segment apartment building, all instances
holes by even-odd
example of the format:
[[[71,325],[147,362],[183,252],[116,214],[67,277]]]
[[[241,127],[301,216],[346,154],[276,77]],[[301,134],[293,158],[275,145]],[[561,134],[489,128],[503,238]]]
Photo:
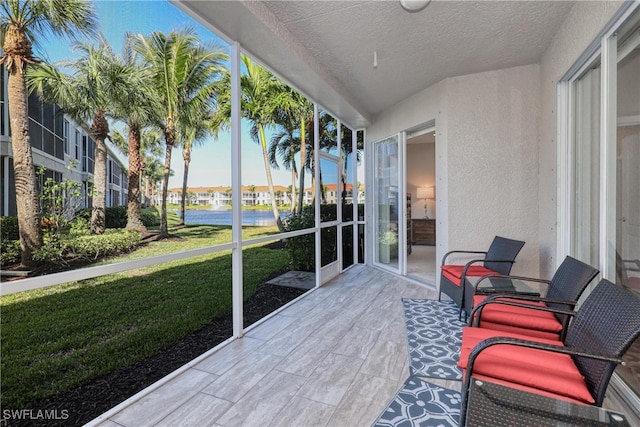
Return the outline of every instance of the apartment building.
[[[89,191],[93,178],[95,162],[95,142],[89,134],[87,123],[78,123],[65,114],[58,105],[45,103],[35,95],[30,95],[28,102],[29,128],[35,168],[45,167],[44,174],[38,176],[41,186],[48,177],[60,182],[67,179],[82,183],[82,198],[81,207],[92,207]],[[7,83],[8,77],[6,69],[3,67],[0,73],[0,216],[16,215],[16,194],[13,170],[13,159],[11,143],[11,132],[9,122]],[[108,155],[107,166],[107,183],[106,206],[124,205],[127,201],[128,177],[124,164],[118,157],[114,148],[107,144]]]

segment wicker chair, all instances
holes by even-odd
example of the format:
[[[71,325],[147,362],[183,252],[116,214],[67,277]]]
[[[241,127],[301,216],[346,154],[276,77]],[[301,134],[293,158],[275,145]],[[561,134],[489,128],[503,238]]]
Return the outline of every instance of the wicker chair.
[[[496,236],[486,252],[480,251],[468,251],[456,250],[446,253],[442,259],[439,295],[439,301],[443,293],[449,296],[460,308],[459,318],[460,320],[463,309],[465,282],[467,276],[483,276],[492,274],[503,275],[509,274],[516,257],[526,242]],[[483,255],[483,257],[470,260],[464,265],[447,264],[447,258],[454,254],[477,255]]]
[[[622,362],[621,358],[630,346],[640,335],[640,300],[631,293],[602,278],[577,312],[547,308],[574,317],[569,325],[564,341],[547,340],[480,328],[464,327],[459,366],[465,370],[463,389],[462,420],[464,413],[471,376],[531,392],[580,403],[601,406],[608,384],[616,366]]]
[[[554,339],[563,339],[562,333],[566,330],[568,316],[539,309],[541,307],[549,307],[573,310],[580,296],[586,287],[597,275],[599,271],[591,266],[568,255],[556,271],[552,279],[548,280],[511,276],[498,276],[514,279],[548,284],[547,292],[545,297],[518,295],[493,294],[489,296],[477,294],[465,296],[465,307],[472,303],[471,324],[485,328],[518,333],[529,336]],[[491,280],[491,276],[479,280],[475,288],[485,280]],[[468,297],[472,299],[471,303],[467,302]]]

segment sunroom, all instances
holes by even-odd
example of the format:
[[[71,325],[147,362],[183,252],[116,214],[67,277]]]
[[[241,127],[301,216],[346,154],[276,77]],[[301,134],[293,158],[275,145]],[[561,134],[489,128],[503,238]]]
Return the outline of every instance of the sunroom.
[[[244,54],[265,67],[313,102],[315,173],[312,184],[319,195],[323,185],[344,185],[352,191],[346,200],[337,199],[335,214],[323,217],[320,198],[315,198],[313,225],[305,229],[256,238],[242,223],[241,192],[233,192],[233,230],[224,244],[126,265],[97,267],[90,271],[45,279],[50,285],[231,249],[234,329],[226,342],[97,418],[91,425],[144,425],[203,422],[193,415],[208,407],[210,424],[312,425],[369,425],[404,380],[405,365],[392,357],[407,357],[403,350],[384,352],[380,339],[392,347],[405,345],[401,312],[389,308],[403,298],[437,298],[440,259],[450,249],[485,249],[496,234],[527,242],[511,272],[518,275],[549,278],[567,254],[600,269],[601,276],[638,292],[640,260],[640,106],[640,1],[480,2],[432,1],[419,11],[407,10],[397,1],[330,2],[326,1],[177,1],[173,3],[229,43],[232,74],[232,120],[229,163],[233,188],[242,188],[243,131],[239,111],[241,65]],[[314,290],[246,331],[243,326],[242,275],[251,269],[252,245],[306,236],[311,239]],[[640,343],[636,342],[625,356],[626,366],[617,370],[611,382],[607,405],[626,414],[631,423],[640,423]],[[254,387],[268,393],[283,388],[289,398],[266,411],[256,411],[265,394],[250,395]],[[323,125],[338,128],[335,150],[319,150]],[[326,371],[315,391],[303,370]],[[210,389],[217,382],[230,388],[218,400]],[[244,374],[260,365],[266,373],[253,381]],[[322,247],[327,240],[335,250],[326,258]],[[313,333],[305,331],[305,320],[313,319]],[[283,372],[291,373],[294,383],[285,382]],[[206,357],[219,357],[207,366]]]

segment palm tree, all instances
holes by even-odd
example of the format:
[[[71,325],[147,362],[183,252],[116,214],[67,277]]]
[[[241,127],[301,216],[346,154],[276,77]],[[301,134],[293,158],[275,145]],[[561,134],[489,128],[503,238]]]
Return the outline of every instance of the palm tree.
[[[181,200],[181,212],[179,225],[185,225],[185,201],[187,188],[189,168],[191,157],[191,152],[194,144],[203,143],[205,138],[211,135],[212,131],[210,127],[211,123],[212,113],[207,110],[201,110],[193,113],[191,118],[195,119],[192,123],[180,122],[180,134],[182,137],[182,152],[184,165]]]
[[[265,170],[274,217],[280,231],[284,231],[277,204],[275,195],[266,139],[265,129],[274,126],[276,119],[279,110],[290,110],[292,99],[289,95],[290,89],[286,85],[267,70],[259,65],[252,62],[247,56],[243,56],[242,60],[248,72],[241,76],[241,83],[243,96],[242,105],[243,116],[252,123],[250,133],[253,139],[261,145]]]
[[[272,137],[269,147],[269,159],[271,166],[277,169],[279,168],[278,157],[282,159],[282,163],[285,169],[290,170],[292,175],[292,184],[290,185],[291,197],[291,213],[295,214],[297,205],[293,202],[296,200],[296,182],[298,175],[297,167],[295,159],[295,155],[300,149],[300,139],[297,135],[299,134],[298,123],[295,116],[282,112],[279,116],[277,122],[279,129]]]
[[[310,168],[313,150],[313,138],[309,139],[307,136],[313,134],[313,104],[305,97],[293,89],[289,89],[288,94],[291,98],[287,112],[287,114],[294,118],[299,124],[300,135],[299,150],[300,160],[299,183],[298,206],[298,212],[302,210],[304,199],[305,170]]]
[[[132,46],[142,57],[153,73],[153,87],[161,105],[157,112],[165,140],[165,163],[162,196],[160,237],[168,236],[166,204],[170,171],[172,149],[178,141],[177,132],[180,122],[190,123],[195,121],[191,115],[206,108],[214,94],[214,86],[211,81],[218,75],[224,55],[219,49],[200,43],[192,29],[188,29],[181,31],[173,31],[167,35],[157,31],[148,36],[137,35],[132,40]]]
[[[162,160],[153,155],[146,155],[144,158],[144,165],[143,174],[145,182],[145,189],[146,195],[151,201],[152,205],[156,205],[157,195],[157,184],[164,179],[164,169]],[[142,139],[144,140],[144,135]]]
[[[31,49],[38,38],[49,32],[57,35],[75,37],[82,34],[92,35],[96,27],[96,19],[91,2],[87,0],[69,0],[65,1],[47,0],[3,0],[0,4],[0,41],[4,53],[0,60],[0,64],[4,64],[8,71],[8,102],[11,127],[16,199],[21,250],[21,263],[26,266],[32,265],[32,253],[43,245],[43,239],[39,219],[40,208],[37,194],[36,179],[29,133],[27,102],[28,97],[25,78],[25,72],[30,65],[38,62]]]
[[[123,91],[113,94],[112,102],[113,116],[125,122],[127,126],[128,138],[126,144],[119,144],[124,153],[129,156],[128,181],[127,217],[127,229],[145,232],[146,228],[142,221],[140,209],[141,197],[141,181],[145,163],[142,151],[145,144],[155,144],[159,141],[157,133],[143,133],[146,126],[157,125],[155,112],[158,108],[158,102],[152,89],[150,69],[142,66],[137,60],[130,47],[126,42],[119,64],[122,69],[120,73],[129,76],[129,90]],[[131,35],[127,34],[127,41],[131,40]]]
[[[67,114],[79,121],[91,121],[90,132],[95,142],[95,160],[91,230],[92,234],[102,234],[105,229],[105,217],[107,178],[107,151],[106,140],[110,131],[107,116],[113,115],[115,99],[123,92],[132,92],[131,83],[138,81],[135,68],[122,66],[121,61],[115,54],[106,40],[102,39],[97,47],[83,42],[74,47],[84,53],[78,60],[71,62],[61,62],[58,66],[71,69],[73,73],[69,75],[62,72],[55,66],[47,64],[41,64],[28,71],[28,80],[29,88],[35,91],[46,101],[61,105]]]

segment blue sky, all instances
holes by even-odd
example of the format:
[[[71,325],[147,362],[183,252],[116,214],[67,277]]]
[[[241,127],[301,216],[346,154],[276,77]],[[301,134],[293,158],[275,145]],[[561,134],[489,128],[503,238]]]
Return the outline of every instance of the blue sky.
[[[149,34],[154,31],[168,32],[192,26],[201,39],[226,48],[226,43],[176,7],[164,0],[139,0],[135,1],[117,0],[100,0],[94,2],[100,25],[100,29],[116,52],[120,52],[126,32]],[[230,170],[231,154],[230,133],[220,133],[217,140],[210,139],[193,149],[188,182],[189,187],[231,185],[231,175]],[[265,185],[266,181],[261,149],[258,144],[250,140],[247,124],[243,123],[242,135],[243,145],[242,155],[243,169],[242,180],[244,185]],[[75,55],[70,42],[51,38],[41,42],[35,51],[39,56],[53,62],[72,59]],[[170,179],[169,188],[182,186],[183,164],[181,149],[174,149],[172,155],[172,168],[175,173]],[[272,171],[275,185],[289,186],[291,182],[290,172],[281,168]]]

